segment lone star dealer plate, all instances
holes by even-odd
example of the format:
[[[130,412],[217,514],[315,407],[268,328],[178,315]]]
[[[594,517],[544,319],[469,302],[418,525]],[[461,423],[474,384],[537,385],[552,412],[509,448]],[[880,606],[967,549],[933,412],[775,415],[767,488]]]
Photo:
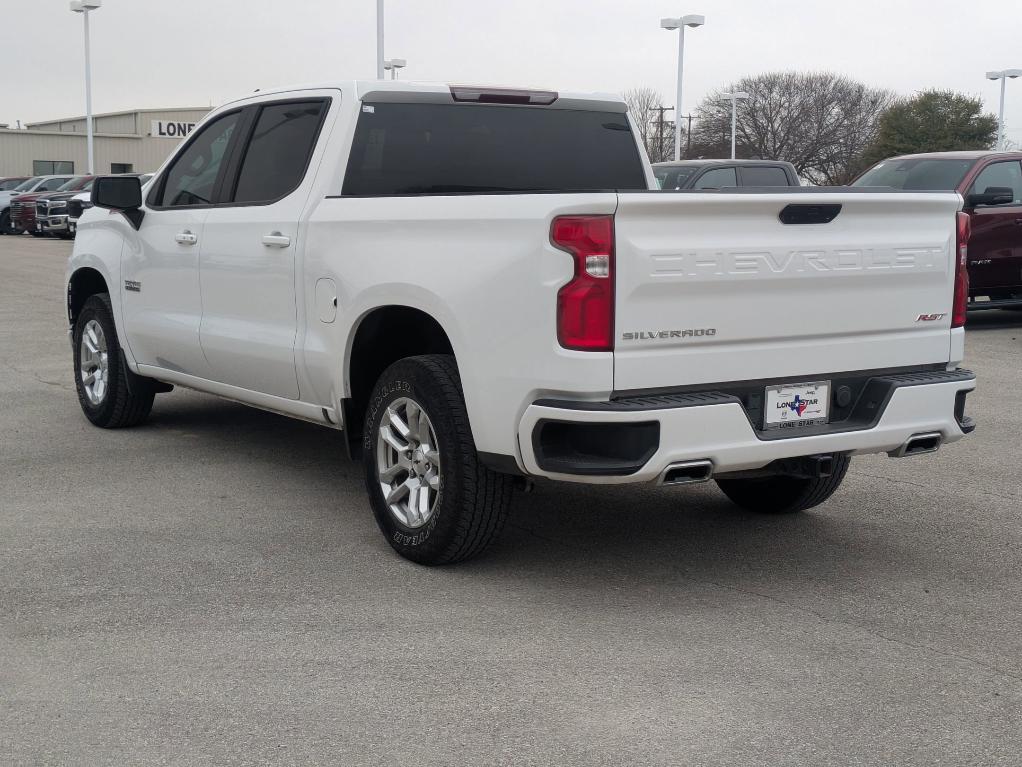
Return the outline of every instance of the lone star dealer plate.
[[[789,384],[765,387],[765,429],[797,429],[828,422],[830,381],[821,381],[812,383]]]

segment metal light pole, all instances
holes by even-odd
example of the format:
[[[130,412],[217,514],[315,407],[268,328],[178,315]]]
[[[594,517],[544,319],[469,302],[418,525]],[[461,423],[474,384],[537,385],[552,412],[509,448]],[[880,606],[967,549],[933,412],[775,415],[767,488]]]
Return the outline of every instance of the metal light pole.
[[[731,159],[735,159],[736,155],[736,127],[737,121],[736,116],[737,110],[736,106],[739,99],[748,99],[751,95],[747,92],[731,92],[733,93],[722,94],[731,101]]]
[[[396,80],[398,70],[407,66],[407,61],[404,59],[395,58],[393,59],[385,59],[384,66],[385,70],[390,71],[392,80]]]
[[[377,0],[377,79],[384,80],[384,0]]]
[[[986,73],[987,79],[994,80],[1000,80],[1000,100],[999,109],[997,150],[1004,150],[1005,135],[1004,137],[1004,112],[1005,90],[1006,79],[1010,78],[1014,79],[1022,76],[1022,69],[1010,69],[999,71],[991,71]]]
[[[101,7],[103,0],[70,0],[70,11],[83,14],[84,30],[85,74],[86,103],[87,151],[87,173],[91,176],[94,172],[94,135],[92,113],[91,90],[91,60],[90,49],[89,16],[90,12]]]
[[[687,15],[679,18],[664,18],[660,20],[660,27],[669,30],[679,30],[679,42],[677,88],[675,119],[675,135],[674,158],[675,162],[680,159],[680,139],[681,129],[683,66],[685,27],[699,27],[705,23],[705,17],[701,15]]]

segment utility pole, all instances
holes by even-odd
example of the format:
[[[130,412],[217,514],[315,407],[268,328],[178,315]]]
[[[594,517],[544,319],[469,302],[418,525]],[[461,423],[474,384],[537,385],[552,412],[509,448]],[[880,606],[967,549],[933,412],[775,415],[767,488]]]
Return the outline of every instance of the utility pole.
[[[687,119],[686,148],[685,156],[688,158],[690,154],[691,146],[692,124],[693,115],[691,114],[681,116]]]
[[[657,124],[658,128],[657,135],[657,158],[654,162],[660,162],[665,155],[664,148],[664,112],[674,110],[674,107],[668,107],[660,106],[658,107],[651,107],[652,111],[658,112]]]

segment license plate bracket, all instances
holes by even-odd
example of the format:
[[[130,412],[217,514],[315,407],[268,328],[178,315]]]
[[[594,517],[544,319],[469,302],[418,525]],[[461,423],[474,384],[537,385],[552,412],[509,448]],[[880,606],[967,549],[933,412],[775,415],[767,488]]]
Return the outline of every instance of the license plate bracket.
[[[830,380],[798,383],[784,384],[766,387],[764,399],[764,430],[784,429],[799,429],[827,423],[829,419]]]

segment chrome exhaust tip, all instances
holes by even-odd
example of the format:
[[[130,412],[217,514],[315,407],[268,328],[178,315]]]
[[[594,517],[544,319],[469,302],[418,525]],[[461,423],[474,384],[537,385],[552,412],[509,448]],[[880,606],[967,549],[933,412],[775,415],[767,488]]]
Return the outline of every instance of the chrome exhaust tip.
[[[658,485],[678,485],[702,483],[710,480],[713,473],[713,462],[707,459],[682,462],[671,464],[660,474]]]
[[[936,452],[940,447],[944,438],[940,432],[932,432],[912,436],[902,445],[897,450],[887,453],[892,457],[904,457],[924,454]]]

